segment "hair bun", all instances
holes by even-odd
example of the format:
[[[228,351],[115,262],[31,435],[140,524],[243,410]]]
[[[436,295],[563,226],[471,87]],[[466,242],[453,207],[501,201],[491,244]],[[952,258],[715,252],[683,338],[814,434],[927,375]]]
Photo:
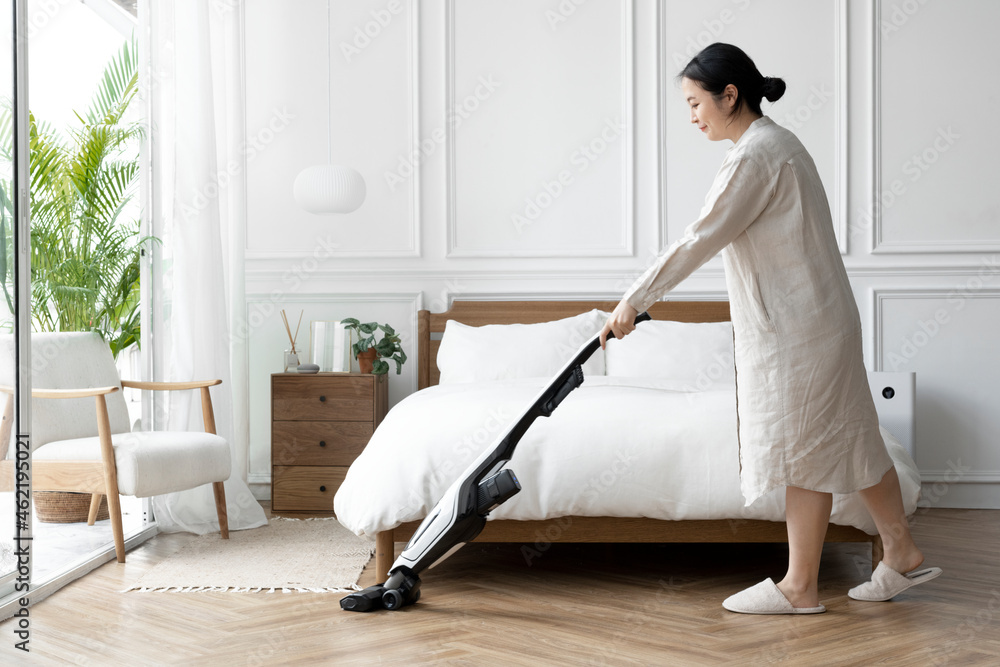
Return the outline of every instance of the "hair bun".
[[[762,95],[770,102],[775,102],[782,97],[786,89],[786,84],[782,78],[763,77],[761,88]]]

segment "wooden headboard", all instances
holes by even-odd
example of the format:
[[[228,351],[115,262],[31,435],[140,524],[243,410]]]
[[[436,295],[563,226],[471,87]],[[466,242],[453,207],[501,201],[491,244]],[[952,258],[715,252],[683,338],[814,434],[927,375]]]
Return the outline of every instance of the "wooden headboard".
[[[439,380],[439,371],[435,363],[442,333],[448,320],[454,320],[470,326],[481,326],[489,324],[528,324],[551,321],[573,316],[595,309],[612,312],[618,301],[487,301],[455,300],[450,310],[440,313],[432,313],[427,310],[418,310],[418,388],[422,389],[437,384]],[[653,319],[686,322],[717,322],[730,320],[729,301],[659,301],[648,310]]]

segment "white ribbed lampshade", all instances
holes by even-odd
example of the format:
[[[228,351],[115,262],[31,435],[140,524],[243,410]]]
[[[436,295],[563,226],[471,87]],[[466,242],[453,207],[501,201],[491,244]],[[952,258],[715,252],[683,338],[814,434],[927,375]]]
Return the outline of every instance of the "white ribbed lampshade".
[[[349,213],[360,207],[366,196],[366,185],[364,179],[359,172],[349,167],[328,164],[308,167],[298,174],[293,185],[293,194],[296,201],[303,209],[315,214],[326,214]]]

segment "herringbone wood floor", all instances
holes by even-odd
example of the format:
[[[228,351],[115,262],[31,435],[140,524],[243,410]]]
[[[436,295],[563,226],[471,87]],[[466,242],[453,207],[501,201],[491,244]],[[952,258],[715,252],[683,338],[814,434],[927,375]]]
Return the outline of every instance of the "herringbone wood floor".
[[[13,621],[0,624],[0,664],[161,665],[401,664],[545,664],[754,665],[758,664],[843,665],[1000,664],[1000,511],[934,509],[917,514],[914,530],[930,564],[944,567],[945,575],[888,603],[863,603],[848,599],[846,590],[867,577],[866,553],[861,545],[827,545],[820,583],[826,614],[801,617],[736,615],[719,606],[727,595],[768,577],[781,577],[787,548],[779,545],[555,545],[526,563],[521,545],[471,545],[425,575],[421,602],[402,611],[362,615],[339,611],[337,594],[117,593],[144,571],[182,546],[189,535],[160,535],[130,553],[124,566],[111,562],[31,608],[31,655],[13,650]],[[374,583],[370,568],[359,583]]]

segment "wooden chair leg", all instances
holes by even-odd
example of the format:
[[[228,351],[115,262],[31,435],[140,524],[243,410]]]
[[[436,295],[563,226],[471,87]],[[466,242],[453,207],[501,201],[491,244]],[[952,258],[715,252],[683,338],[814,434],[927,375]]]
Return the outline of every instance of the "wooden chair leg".
[[[376,550],[375,554],[376,564],[376,581],[383,582],[388,578],[388,573],[395,559],[394,548],[394,530],[379,531],[376,536]]]
[[[104,470],[105,487],[117,559],[119,563],[125,563],[125,548],[119,495],[117,483],[117,477],[115,457],[111,437],[111,430],[105,398],[102,394],[95,397],[98,427]]]
[[[219,523],[221,535],[222,539],[228,539],[229,535],[227,509],[223,482],[214,482],[213,487]],[[216,426],[210,392],[208,387],[201,387],[201,394],[204,426],[206,432],[216,434]]]
[[[229,539],[229,535],[227,509],[224,486],[224,482],[213,482],[213,488],[221,535],[222,539]]]
[[[94,525],[97,517],[103,496],[103,494],[97,493],[92,494],[90,507],[88,516],[87,525],[92,526]]]

